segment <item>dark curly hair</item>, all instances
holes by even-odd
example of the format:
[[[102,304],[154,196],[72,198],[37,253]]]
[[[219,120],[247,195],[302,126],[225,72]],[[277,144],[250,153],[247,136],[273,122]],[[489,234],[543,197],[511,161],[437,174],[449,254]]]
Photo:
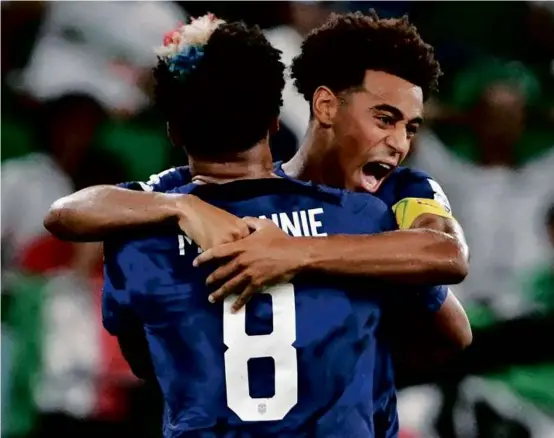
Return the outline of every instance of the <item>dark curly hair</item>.
[[[368,16],[360,12],[344,14],[332,14],[324,24],[310,33],[303,43],[301,53],[293,61],[291,68],[291,75],[300,94],[310,102],[316,89],[320,86],[326,86],[336,93],[357,89],[362,86],[366,70],[384,71],[421,87],[425,99],[437,89],[439,76],[442,75],[439,64],[435,58],[433,47],[423,41],[415,26],[410,23],[407,16],[393,19],[380,19],[374,10],[370,10]]]
[[[210,157],[247,150],[266,136],[273,122],[279,115],[284,85],[284,66],[280,60],[281,52],[272,47],[258,27],[247,27],[243,22],[223,23],[214,31],[204,49],[204,54],[195,69],[180,79],[170,72],[167,63],[160,59],[154,70],[156,102],[164,113],[172,131],[177,133],[185,150],[193,156]]]

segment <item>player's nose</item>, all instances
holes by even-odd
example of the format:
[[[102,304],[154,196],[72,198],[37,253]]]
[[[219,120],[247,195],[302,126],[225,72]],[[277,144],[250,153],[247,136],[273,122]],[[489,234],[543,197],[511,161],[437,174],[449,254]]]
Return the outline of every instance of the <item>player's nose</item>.
[[[397,154],[401,156],[405,156],[409,151],[410,142],[406,137],[402,130],[396,130],[389,134],[385,139],[385,143],[391,150],[395,155]]]

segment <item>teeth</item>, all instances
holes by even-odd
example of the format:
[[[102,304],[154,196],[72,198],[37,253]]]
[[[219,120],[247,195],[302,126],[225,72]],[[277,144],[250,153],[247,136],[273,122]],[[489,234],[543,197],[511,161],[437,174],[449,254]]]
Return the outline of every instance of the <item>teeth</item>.
[[[388,164],[383,163],[379,163],[379,165],[387,170],[389,170],[393,167]]]

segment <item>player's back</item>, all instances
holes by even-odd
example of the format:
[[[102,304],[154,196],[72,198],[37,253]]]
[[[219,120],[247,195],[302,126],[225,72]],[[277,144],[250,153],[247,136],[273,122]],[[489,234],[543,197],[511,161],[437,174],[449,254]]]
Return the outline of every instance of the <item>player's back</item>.
[[[238,438],[273,437],[372,437],[373,370],[376,351],[375,332],[381,316],[381,297],[377,289],[373,299],[357,295],[356,283],[345,279],[307,278],[271,288],[253,298],[245,309],[236,314],[230,312],[231,298],[222,305],[208,303],[205,282],[208,271],[191,267],[199,249],[184,236],[169,231],[156,236],[142,237],[109,245],[106,254],[106,278],[105,293],[112,293],[128,304],[144,324],[155,371],[165,399],[164,436],[169,437],[185,436]],[[238,216],[266,216],[290,234],[298,236],[320,236],[339,233],[366,234],[389,230],[394,226],[392,215],[381,201],[371,196],[323,189],[284,179],[241,181],[218,186],[184,186],[179,192],[191,192]]]

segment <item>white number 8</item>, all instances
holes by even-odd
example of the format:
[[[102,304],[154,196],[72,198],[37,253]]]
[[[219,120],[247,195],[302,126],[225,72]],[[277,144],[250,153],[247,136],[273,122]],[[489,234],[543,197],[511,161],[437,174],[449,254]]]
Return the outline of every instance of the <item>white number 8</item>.
[[[244,307],[235,314],[231,314],[231,307],[236,297],[229,297],[224,301],[223,320],[223,340],[228,349],[225,354],[225,367],[227,402],[228,406],[242,421],[272,421],[281,420],[298,402],[297,350],[292,346],[296,339],[296,321],[294,288],[292,284],[284,284],[264,290],[272,296],[273,322],[273,333],[266,335],[250,336],[246,334],[246,318]],[[272,356],[275,362],[275,395],[270,398],[252,398],[249,392],[248,359]]]

